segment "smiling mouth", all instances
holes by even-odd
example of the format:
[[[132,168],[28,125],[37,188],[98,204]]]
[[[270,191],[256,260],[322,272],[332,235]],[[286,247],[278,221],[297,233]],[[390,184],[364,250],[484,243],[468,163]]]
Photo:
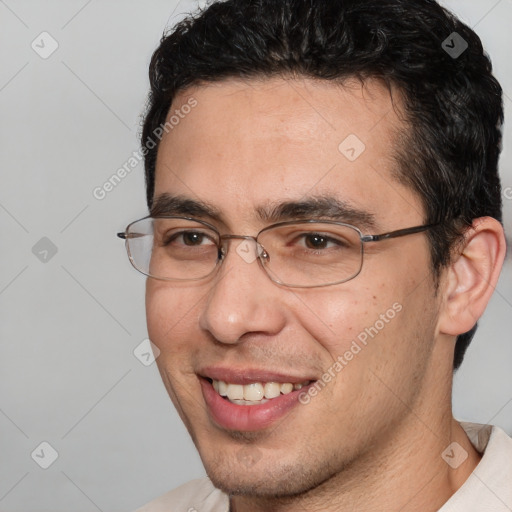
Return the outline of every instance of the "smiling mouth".
[[[214,390],[224,399],[236,405],[260,405],[280,396],[288,394],[294,391],[299,390],[313,382],[309,380],[299,383],[261,382],[256,382],[243,385],[241,384],[236,384],[210,378],[206,378],[212,385]]]

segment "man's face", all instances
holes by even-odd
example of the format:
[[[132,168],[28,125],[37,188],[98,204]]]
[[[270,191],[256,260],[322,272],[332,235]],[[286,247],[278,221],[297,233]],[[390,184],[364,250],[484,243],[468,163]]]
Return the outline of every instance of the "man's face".
[[[399,434],[405,437],[418,427],[410,410],[429,407],[435,398],[428,388],[434,379],[437,308],[425,234],[415,235],[366,245],[360,275],[345,283],[321,288],[287,288],[273,283],[255,260],[249,264],[236,250],[240,240],[232,240],[226,260],[212,279],[180,283],[148,279],[146,300],[149,336],[161,351],[157,363],[167,390],[195,442],[209,476],[217,486],[231,493],[277,495],[303,492],[352,467],[364,467]],[[218,217],[202,217],[224,234],[255,235],[270,223],[259,215],[281,204],[331,197],[373,219],[373,226],[358,225],[364,233],[374,234],[423,224],[424,216],[419,198],[393,178],[394,131],[401,127],[387,89],[376,83],[348,82],[344,87],[307,80],[273,79],[265,81],[226,81],[183,91],[174,101],[171,114],[193,96],[198,104],[162,139],[157,160],[155,199],[164,194],[206,204],[219,213]],[[211,382],[226,381],[234,397],[241,390],[251,396],[248,384],[257,383],[280,396],[257,405],[240,405],[218,395]],[[310,383],[288,394],[289,384]],[[346,222],[354,219],[322,217]]]

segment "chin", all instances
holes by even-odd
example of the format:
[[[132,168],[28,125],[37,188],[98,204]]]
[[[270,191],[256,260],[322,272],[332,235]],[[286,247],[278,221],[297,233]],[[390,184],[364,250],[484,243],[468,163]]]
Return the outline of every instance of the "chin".
[[[222,462],[205,466],[208,475],[215,487],[232,496],[251,496],[263,498],[278,498],[285,499],[300,496],[316,488],[331,478],[334,474],[327,465],[305,468],[301,462],[291,465],[270,461],[266,463],[262,460],[257,461],[251,466],[240,463],[232,464],[227,459]]]
[[[300,482],[296,481],[292,482],[289,475],[284,479],[275,480],[268,475],[253,475],[249,474],[241,475],[219,475],[216,471],[207,473],[215,486],[230,496],[251,496],[265,498],[280,498],[296,496],[304,493],[315,486],[305,486]]]

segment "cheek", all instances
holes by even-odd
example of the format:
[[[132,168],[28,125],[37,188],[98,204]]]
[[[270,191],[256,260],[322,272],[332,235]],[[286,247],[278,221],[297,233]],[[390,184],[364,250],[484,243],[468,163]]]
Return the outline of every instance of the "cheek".
[[[189,343],[190,334],[197,325],[201,300],[197,293],[189,289],[172,287],[167,283],[148,279],[146,286],[146,313],[149,338],[159,348],[164,359],[171,355],[177,357]]]
[[[191,290],[172,286],[167,283],[148,279],[146,286],[146,313],[149,339],[159,348],[160,353],[156,361],[161,377],[170,397],[180,416],[190,430],[190,419],[184,411],[199,410],[201,403],[197,398],[200,394],[200,387],[196,376],[191,366],[191,350],[196,350],[192,342],[198,320],[201,295]]]
[[[301,295],[294,317],[300,324],[300,328],[308,332],[309,336],[315,343],[315,349],[323,351],[324,371],[336,376],[337,386],[343,387],[342,394],[348,393],[346,387],[357,388],[363,375],[368,368],[398,376],[397,368],[405,364],[414,351],[419,325],[423,323],[424,303],[420,300],[426,293],[421,284],[403,279],[400,285],[389,277],[380,280],[372,279],[371,284],[360,282],[357,287],[346,283],[340,286]],[[426,356],[417,354],[422,360]]]
[[[334,359],[349,349],[354,339],[367,327],[374,324],[379,318],[379,314],[389,308],[381,306],[391,300],[374,290],[349,288],[345,283],[339,287],[327,288],[308,294],[302,294],[297,301],[298,306],[295,312],[295,317],[303,329],[327,351],[331,359]]]

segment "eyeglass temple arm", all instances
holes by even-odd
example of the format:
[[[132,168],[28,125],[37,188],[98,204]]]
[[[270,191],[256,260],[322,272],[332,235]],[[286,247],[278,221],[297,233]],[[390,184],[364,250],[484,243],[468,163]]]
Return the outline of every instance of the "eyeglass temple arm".
[[[118,235],[116,236],[124,240],[129,239],[143,237],[146,235],[142,233],[132,233],[124,232],[120,232],[116,234]]]
[[[364,242],[374,242],[392,238],[394,238],[416,233],[425,231],[434,227],[439,224],[430,224],[428,225],[419,226],[408,228],[402,229],[386,233],[374,235],[363,235],[360,239]]]

